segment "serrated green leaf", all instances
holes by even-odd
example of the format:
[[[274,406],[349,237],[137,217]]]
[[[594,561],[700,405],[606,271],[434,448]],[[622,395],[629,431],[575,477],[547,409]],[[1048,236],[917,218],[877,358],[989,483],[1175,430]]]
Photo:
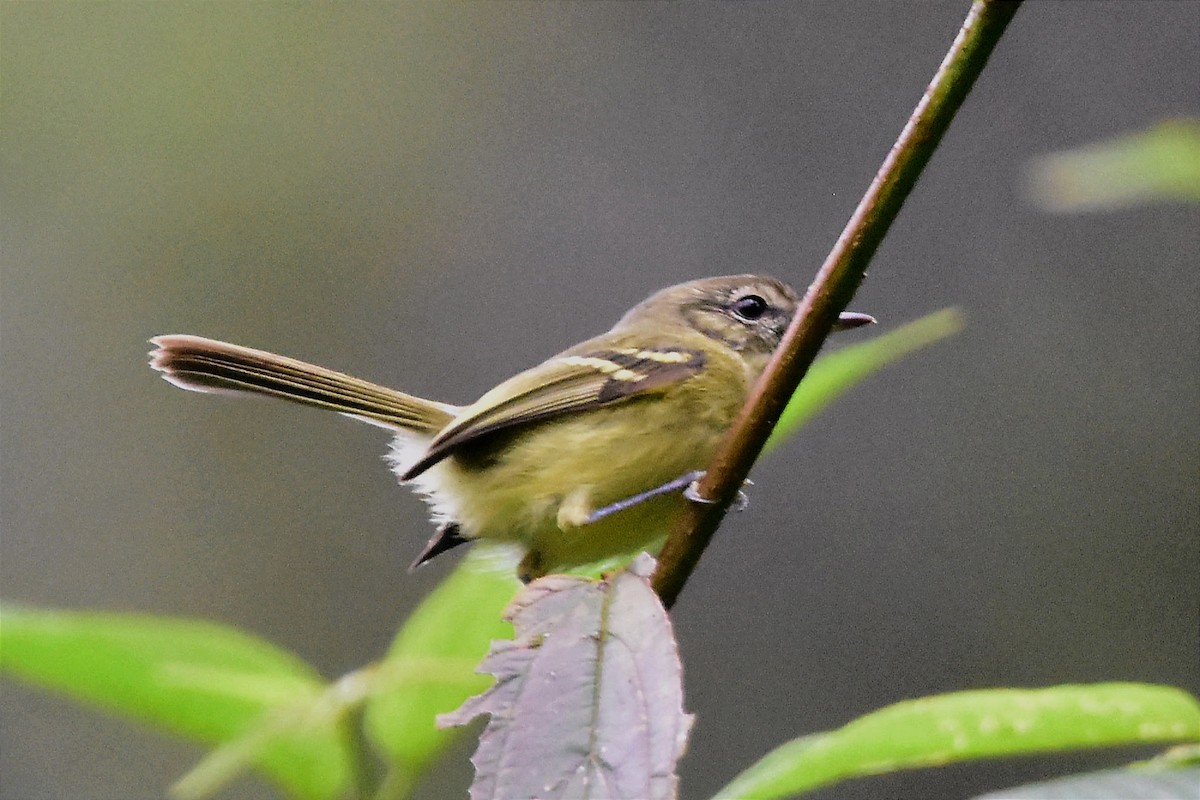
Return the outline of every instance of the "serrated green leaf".
[[[392,760],[394,773],[387,778],[389,785],[411,785],[457,732],[436,728],[436,716],[454,710],[469,697],[486,689],[491,679],[475,672],[493,640],[511,638],[512,628],[501,616],[519,587],[510,564],[501,567],[489,560],[487,549],[476,547],[460,566],[427,597],[405,623],[379,666],[378,687],[368,699],[363,720],[369,737]]]
[[[765,800],[788,797],[846,779],[983,758],[1066,750],[1200,739],[1200,702],[1186,692],[1172,687],[1125,683],[1072,685],[1032,690],[998,689],[960,692],[898,703],[853,721],[840,729],[797,739],[780,746],[733,780],[714,797]]]
[[[51,611],[6,605],[0,608],[0,669],[14,677],[206,745],[232,741],[272,710],[319,697],[326,685],[317,673],[296,656],[240,630],[208,622],[141,615]],[[256,760],[263,772],[291,795],[308,800],[324,800],[338,797],[350,782],[346,738],[333,726],[292,728],[265,744]]]
[[[945,309],[933,313],[865,342],[848,346],[820,357],[812,366],[790,400],[765,447],[764,452],[772,450],[814,416],[851,388],[881,368],[933,343],[960,331],[964,324],[963,314],[956,309]]]

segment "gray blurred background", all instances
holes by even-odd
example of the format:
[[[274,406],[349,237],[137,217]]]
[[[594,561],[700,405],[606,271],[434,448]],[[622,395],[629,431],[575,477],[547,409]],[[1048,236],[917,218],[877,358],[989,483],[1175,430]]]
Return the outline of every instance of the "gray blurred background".
[[[179,393],[145,368],[148,336],[185,331],[276,350],[447,401],[468,401],[496,381],[608,326],[647,291],[694,276],[761,270],[806,287],[945,51],[969,4],[957,1],[919,4],[829,2],[462,4],[4,4],[0,48],[2,296],[2,597],[59,608],[129,610],[203,617],[245,627],[295,651],[332,677],[379,656],[409,609],[454,565],[453,554],[412,576],[404,569],[430,532],[422,507],[384,468],[382,431],[300,408]],[[728,519],[675,612],[696,734],[682,766],[683,797],[703,798],[772,746],[904,698],[957,689],[1114,680],[1165,682],[1198,691],[1200,395],[1197,366],[1200,212],[1177,204],[1082,216],[1044,215],[1021,195],[1029,158],[1137,129],[1200,108],[1200,5],[1194,2],[1034,3],[1022,10],[881,250],[853,307],[877,315],[886,329],[947,305],[965,309],[967,331],[873,378],[756,469],[750,510]],[[6,800],[155,798],[200,756],[200,749],[5,681],[0,704],[0,793]],[[837,786],[818,798],[954,797],[1143,755],[1126,751],[966,766]],[[465,797],[470,741],[463,740],[421,790],[424,798]],[[273,798],[267,786],[247,778],[223,797]]]

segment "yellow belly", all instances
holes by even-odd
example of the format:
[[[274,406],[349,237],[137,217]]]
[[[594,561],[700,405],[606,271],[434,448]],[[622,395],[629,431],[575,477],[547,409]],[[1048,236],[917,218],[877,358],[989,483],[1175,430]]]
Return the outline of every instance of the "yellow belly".
[[[714,406],[712,396],[680,396],[668,407],[657,397],[635,400],[543,422],[520,430],[489,452],[454,455],[435,465],[412,482],[427,497],[436,522],[456,521],[464,537],[518,543],[526,549],[525,570],[533,577],[562,567],[588,563],[643,548],[663,535],[684,501],[679,493],[656,497],[590,524],[575,524],[572,519],[661,485],[706,466],[745,392],[741,389]],[[406,460],[402,441],[398,443],[397,462]]]

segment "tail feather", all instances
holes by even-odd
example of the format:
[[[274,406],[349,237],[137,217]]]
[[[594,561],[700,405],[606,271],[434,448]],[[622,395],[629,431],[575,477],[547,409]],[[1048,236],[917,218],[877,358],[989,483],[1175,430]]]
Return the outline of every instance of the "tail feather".
[[[150,366],[161,372],[166,380],[181,388],[200,392],[255,394],[276,397],[305,405],[332,410],[385,427],[429,434],[436,433],[452,420],[459,408],[416,397],[348,375],[290,358],[197,336],[173,334],[154,337],[149,341],[157,347],[150,354]]]

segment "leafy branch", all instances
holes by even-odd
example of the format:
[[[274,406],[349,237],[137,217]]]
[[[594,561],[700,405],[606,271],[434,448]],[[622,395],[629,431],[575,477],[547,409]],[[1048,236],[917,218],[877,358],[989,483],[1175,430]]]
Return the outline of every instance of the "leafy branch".
[[[672,606],[706,548],[802,378],[812,364],[841,311],[845,309],[863,279],[868,264],[952,120],[986,64],[990,54],[1020,5],[1019,0],[975,0],[950,50],[817,275],[772,360],[711,463],[697,491],[712,503],[690,503],[680,516],[661,553],[652,584],[667,608]]]

